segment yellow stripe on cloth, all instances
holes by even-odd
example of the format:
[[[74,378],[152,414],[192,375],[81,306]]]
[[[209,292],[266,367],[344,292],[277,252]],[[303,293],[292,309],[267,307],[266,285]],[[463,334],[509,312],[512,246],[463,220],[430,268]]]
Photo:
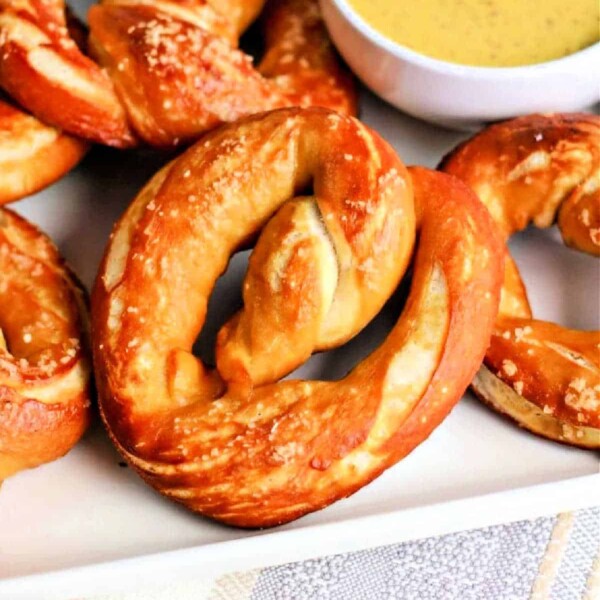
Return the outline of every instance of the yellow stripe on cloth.
[[[582,600],[597,600],[600,596],[600,548],[595,558],[588,578],[586,584],[585,594]]]
[[[570,538],[574,523],[574,517],[572,513],[563,513],[558,516],[547,545],[546,550],[539,567],[538,572],[531,591],[530,600],[550,600],[550,591],[554,582]]]
[[[213,588],[207,600],[249,600],[261,570],[257,569],[252,571],[226,574],[220,577],[216,580]]]

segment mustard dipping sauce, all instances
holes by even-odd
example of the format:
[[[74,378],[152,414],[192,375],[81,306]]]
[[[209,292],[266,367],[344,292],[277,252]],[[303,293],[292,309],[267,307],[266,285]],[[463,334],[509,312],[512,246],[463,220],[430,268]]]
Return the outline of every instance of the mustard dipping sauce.
[[[442,60],[467,65],[499,67],[525,65],[543,62],[566,56],[595,43],[600,39],[600,2],[596,0],[347,0],[352,8],[371,26],[390,39],[417,52]]]

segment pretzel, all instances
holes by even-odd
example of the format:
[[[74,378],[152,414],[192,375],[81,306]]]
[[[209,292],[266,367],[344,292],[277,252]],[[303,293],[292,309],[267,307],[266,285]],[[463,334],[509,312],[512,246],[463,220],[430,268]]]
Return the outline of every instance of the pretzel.
[[[265,0],[229,0],[225,3],[202,0],[107,0],[89,10],[90,37],[89,47],[98,64],[83,54],[73,40],[65,17],[64,0],[0,0],[0,85],[23,106],[43,121],[73,134],[93,141],[120,147],[134,146],[137,137],[151,146],[166,147],[189,142],[221,122],[233,121],[242,116],[279,107],[319,105],[350,114],[356,112],[356,97],[351,77],[339,64],[321,19],[316,0],[273,0],[266,10],[265,54],[260,66],[254,68],[250,57],[236,48],[238,38],[262,8]]]
[[[538,227],[549,227],[556,221],[566,245],[596,256],[600,256],[600,117],[587,114],[551,114],[525,116],[489,127],[451,153],[442,164],[443,170],[461,178],[473,188],[488,209],[505,238],[533,223]],[[600,448],[600,332],[574,330],[533,319],[525,289],[513,260],[507,252],[507,265],[499,316],[484,363],[472,384],[476,394],[493,408],[515,420],[519,425],[539,435],[568,444],[591,448]]]
[[[0,0],[0,86],[22,106],[42,121],[74,135],[97,142],[123,147],[134,145],[134,139],[128,124],[125,112],[106,73],[80,50],[67,27],[64,0]]]
[[[89,365],[83,337],[83,328],[87,313],[82,290],[47,237],[26,221],[9,210],[0,210],[0,481],[22,469],[33,467],[62,456],[77,442],[89,422],[90,414]]]
[[[102,416],[115,445],[145,480],[164,495],[203,515],[240,527],[265,527],[287,522],[353,493],[414,449],[440,423],[461,396],[481,362],[497,312],[502,269],[502,247],[491,220],[472,192],[457,179],[425,169],[413,169],[410,176],[390,146],[360,122],[322,109],[284,109],[248,118],[212,132],[152,178],[116,225],[91,296],[94,355]],[[412,251],[416,226],[420,232],[412,288],[406,309],[384,343],[340,381],[276,381],[315,352],[337,346],[356,334],[379,310],[400,281]],[[244,308],[219,331],[216,370],[211,370],[191,353],[194,341],[204,323],[209,295],[231,254],[261,230],[243,286]]]
[[[0,205],[17,200],[40,190],[61,177],[73,167],[86,153],[88,146],[85,142],[64,134],[54,128],[45,125],[0,98]]]

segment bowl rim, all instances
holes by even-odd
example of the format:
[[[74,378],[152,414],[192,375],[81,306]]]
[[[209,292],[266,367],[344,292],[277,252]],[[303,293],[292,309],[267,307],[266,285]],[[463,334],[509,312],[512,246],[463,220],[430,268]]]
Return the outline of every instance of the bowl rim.
[[[396,42],[385,36],[366,21],[350,4],[348,0],[319,0],[322,2],[329,2],[337,8],[342,17],[363,35],[385,51],[401,59],[406,60],[433,71],[460,76],[475,76],[487,79],[508,78],[518,75],[526,76],[556,69],[564,69],[583,61],[591,60],[594,55],[598,54],[597,64],[600,64],[600,41],[566,56],[543,62],[524,65],[500,67],[465,65],[458,63],[454,63],[431,57],[413,50]]]

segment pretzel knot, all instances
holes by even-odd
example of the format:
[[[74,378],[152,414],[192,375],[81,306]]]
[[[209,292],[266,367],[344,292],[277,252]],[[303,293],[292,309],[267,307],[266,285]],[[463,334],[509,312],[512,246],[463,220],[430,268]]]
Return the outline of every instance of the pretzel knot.
[[[132,146],[139,139],[153,146],[171,146],[190,141],[219,123],[233,121],[242,116],[283,106],[322,106],[352,115],[357,110],[353,79],[339,63],[322,22],[316,0],[272,0],[265,11],[265,53],[256,69],[250,57],[237,49],[238,38],[263,8],[264,0],[229,0],[222,2],[198,0],[105,0],[91,8],[89,14],[90,34],[88,51],[96,62],[84,54],[74,40],[75,31],[66,18],[64,0],[0,0],[0,85],[23,106],[44,122],[86,139],[120,147]]]
[[[78,440],[87,426],[90,416],[90,400],[89,389],[90,367],[86,354],[82,330],[87,313],[81,288],[66,267],[48,238],[16,214],[0,208],[0,481],[15,472],[53,460],[65,454]]]
[[[465,143],[446,158],[442,169],[459,177],[472,187],[486,206],[506,238],[533,222],[537,227],[550,227],[556,220],[565,243],[574,248],[596,256],[600,256],[600,117],[588,114],[555,114],[526,116],[492,126]],[[473,384],[475,392],[496,410],[509,416],[522,426],[542,436],[578,446],[600,448],[600,331],[577,331],[533,318],[525,289],[514,261],[507,253],[500,313],[484,363]]]
[[[424,169],[407,171],[392,149],[376,134],[355,120],[320,109],[284,109],[242,120],[210,134],[157,174],[144,188],[116,226],[96,282],[92,302],[95,362],[103,417],[113,441],[144,478],[160,492],[205,515],[237,526],[254,527],[281,524],[351,494],[404,456],[429,435],[459,399],[481,362],[496,315],[501,281],[502,246],[491,221],[473,193],[457,179]],[[411,254],[417,228],[419,235],[412,288],[404,313],[381,346],[340,381],[275,381],[305,360],[312,352],[338,346],[359,331],[379,310],[399,283]],[[225,271],[231,254],[261,230],[243,286],[244,309],[223,326],[218,338],[217,369],[210,371],[190,352],[206,316],[208,298],[217,278]]]

